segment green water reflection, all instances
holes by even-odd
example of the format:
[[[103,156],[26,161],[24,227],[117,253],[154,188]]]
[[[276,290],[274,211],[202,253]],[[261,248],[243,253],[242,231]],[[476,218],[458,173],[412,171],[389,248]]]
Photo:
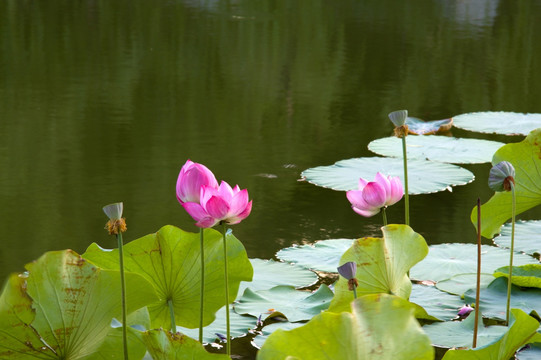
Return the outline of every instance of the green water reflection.
[[[344,194],[297,182],[300,172],[308,167],[331,164],[340,159],[371,155],[365,146],[372,140],[392,133],[386,113],[406,107],[413,116],[436,120],[471,111],[494,110],[541,112],[541,80],[538,66],[541,55],[541,3],[537,1],[493,1],[459,2],[439,0],[397,1],[386,0],[352,1],[270,1],[248,0],[226,1],[62,1],[3,0],[0,4],[0,185],[2,239],[0,250],[0,275],[2,279],[47,250],[69,248],[82,252],[91,241],[110,248],[115,244],[102,228],[107,220],[100,207],[111,202],[124,201],[128,226],[127,241],[155,231],[166,223],[196,231],[192,221],[176,201],[174,191],[177,173],[187,158],[206,164],[219,178],[248,189],[254,201],[252,216],[233,229],[252,257],[270,258],[280,247],[327,238],[377,235],[381,218],[362,219],[351,210]],[[468,166],[479,178],[473,183],[450,192],[412,197],[412,226],[432,243],[475,240],[468,217],[478,195],[485,201],[492,194],[485,185],[489,165]],[[453,135],[515,141],[520,138],[491,137],[453,129]],[[402,222],[402,203],[389,211],[389,221]],[[534,211],[523,217],[540,217],[541,212]]]

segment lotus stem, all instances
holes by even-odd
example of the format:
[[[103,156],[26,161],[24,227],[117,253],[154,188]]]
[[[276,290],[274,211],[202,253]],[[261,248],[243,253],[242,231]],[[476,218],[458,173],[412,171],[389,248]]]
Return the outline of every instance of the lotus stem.
[[[226,319],[226,337],[227,335],[226,344],[226,352],[229,358],[231,356],[230,337],[230,324],[229,301],[228,277],[228,265],[226,237],[226,223],[222,221],[223,249],[224,247],[224,269],[225,291],[225,297]]]
[[[173,302],[171,298],[170,297],[167,301],[169,309],[170,315],[171,328],[170,330],[172,334],[176,333],[176,324],[174,312]]]
[[[405,224],[409,226],[409,201],[408,180],[407,162],[406,145],[406,136],[405,133],[402,137],[403,158],[404,178],[404,185],[405,213]]]
[[[120,278],[121,280],[121,293],[122,315],[122,327],[123,345],[124,359],[128,360],[128,355],[127,332],[127,319],[126,296],[126,289],[124,273],[124,264],[123,245],[122,232],[118,232],[117,237],[119,252]]]
[[[199,336],[199,342],[203,344],[203,324],[204,302],[204,289],[205,273],[204,250],[204,232],[203,228],[200,228],[200,250],[201,276],[200,299],[200,313]]]
[[[358,299],[357,298],[356,286],[354,284],[353,289],[353,291],[354,299]]]
[[[479,197],[477,200],[477,274],[476,289],[475,312],[474,327],[472,348],[476,348],[477,342],[479,314],[480,290],[481,261],[481,202]]]
[[[509,326],[510,314],[510,303],[511,297],[512,277],[513,258],[514,248],[515,223],[516,204],[515,187],[514,182],[510,181],[509,183],[511,188],[512,202],[512,225],[511,238],[510,257],[509,264],[508,283],[507,292],[506,315],[506,325]]]
[[[386,207],[383,207],[382,209],[383,221],[383,225],[386,226],[387,226],[387,220],[386,211]]]

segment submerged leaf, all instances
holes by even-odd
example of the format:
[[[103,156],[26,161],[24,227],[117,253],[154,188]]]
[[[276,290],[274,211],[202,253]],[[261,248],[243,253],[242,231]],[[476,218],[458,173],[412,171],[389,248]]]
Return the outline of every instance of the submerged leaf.
[[[375,294],[361,297],[352,303],[352,312],[333,313],[325,312],[315,317],[305,325],[289,331],[279,329],[270,335],[258,354],[258,360],[280,360],[285,359],[312,360],[334,359],[349,360],[377,360],[381,359],[408,360],[433,360],[434,352],[429,339],[423,332],[413,315],[414,307],[405,300],[396,296],[385,294]]]
[[[453,117],[454,126],[467,130],[485,133],[493,133],[507,135],[526,135],[535,129],[541,127],[541,114],[529,114],[509,112],[474,112],[460,115]]]
[[[315,185],[343,191],[354,190],[358,188],[359,178],[372,179],[380,172],[392,176],[397,176],[404,183],[403,160],[396,158],[366,157],[364,158],[356,158],[338,161],[334,165],[311,168],[302,172],[300,176]],[[470,171],[454,165],[418,159],[410,159],[408,163],[408,174],[409,194],[424,194],[447,190],[450,186],[463,185],[474,180],[474,176]]]
[[[126,271],[139,274],[153,284],[161,300],[149,306],[149,310],[153,327],[170,328],[170,314],[167,300],[172,299],[177,325],[193,328],[199,327],[200,265],[200,241],[199,234],[186,232],[173,226],[168,225],[161,228],[157,233],[148,235],[130,242],[124,246],[124,263]],[[221,233],[212,229],[204,229],[205,260],[205,287],[204,324],[207,325],[214,321],[214,313],[224,305],[223,242]],[[251,281],[253,272],[242,243],[230,233],[227,238],[230,302],[234,301],[241,281]],[[118,251],[103,250],[97,244],[92,244],[83,256],[103,268],[118,268]]]
[[[455,138],[443,136],[430,135],[428,136],[409,136],[407,139],[407,155],[408,161],[411,159],[424,159],[438,162],[451,163],[481,163],[490,162],[493,155],[504,143],[493,141],[474,139]],[[395,137],[388,137],[375,140],[368,144],[368,149],[379,155],[402,158],[403,154],[402,149],[402,140]]]
[[[494,155],[492,162],[493,166],[503,161],[507,161],[511,163],[515,169],[516,173],[515,179],[516,211],[517,215],[540,204],[541,204],[541,128],[531,132],[522,142],[508,144],[500,148]],[[507,220],[511,218],[512,202],[512,196],[511,192],[498,192],[486,203],[482,205],[481,209],[482,219],[482,225],[481,234],[487,238],[491,238],[499,232],[500,228]],[[471,220],[475,227],[477,227],[477,208],[472,209]]]

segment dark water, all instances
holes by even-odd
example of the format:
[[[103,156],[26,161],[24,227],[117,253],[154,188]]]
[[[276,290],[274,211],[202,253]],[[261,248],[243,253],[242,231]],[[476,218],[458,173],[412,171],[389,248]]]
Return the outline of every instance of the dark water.
[[[196,232],[193,222],[176,201],[174,190],[179,169],[187,159],[206,164],[219,178],[248,189],[254,204],[252,215],[233,229],[252,257],[271,258],[278,249],[296,243],[310,243],[320,239],[377,235],[381,217],[361,218],[351,210],[344,194],[297,181],[303,169],[353,157],[372,156],[366,147],[370,140],[390,135],[392,127],[386,116],[391,111],[406,108],[412,116],[437,120],[472,111],[503,110],[521,112],[541,112],[541,1],[479,1],[415,0],[324,1],[320,0],[155,1],[111,0],[62,1],[2,0],[0,5],[0,257],[0,279],[22,267],[48,250],[71,248],[82,253],[92,241],[113,248],[114,242],[103,229],[106,219],[101,206],[123,200],[128,224],[127,240],[138,238],[170,223]],[[478,195],[485,201],[492,195],[485,184],[490,165],[465,166],[476,174],[476,182],[447,192],[411,197],[412,227],[432,243],[474,241],[475,234],[468,217]],[[454,129],[454,136],[488,138],[509,142],[522,138],[482,135]],[[390,222],[402,222],[402,204],[389,209]],[[522,218],[540,217],[541,212],[532,211]]]

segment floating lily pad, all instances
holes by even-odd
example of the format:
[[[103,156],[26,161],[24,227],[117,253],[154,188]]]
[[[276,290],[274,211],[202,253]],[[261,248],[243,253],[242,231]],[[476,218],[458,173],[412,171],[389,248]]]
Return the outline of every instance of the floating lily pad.
[[[507,279],[503,277],[495,279],[486,289],[481,289],[480,296],[480,307],[484,315],[491,318],[495,318],[503,320],[506,318],[507,284]],[[511,302],[510,307],[520,309],[528,313],[534,310],[538,311],[541,307],[541,289],[534,288],[523,290],[516,286],[512,285],[511,292]],[[475,303],[475,290],[470,288],[464,295],[465,301],[471,303]]]
[[[359,177],[372,181],[375,177],[376,173],[380,172],[386,175],[397,176],[403,181],[403,160],[396,158],[366,157],[364,158],[356,158],[338,161],[334,165],[311,168],[300,173],[302,178],[313,184],[335,190],[345,191],[358,189]],[[446,190],[452,186],[463,185],[473,181],[475,177],[469,170],[454,165],[411,158],[408,162],[408,181],[410,194],[420,194],[431,193]]]
[[[494,153],[505,144],[500,142],[486,140],[458,138],[442,136],[430,135],[428,136],[407,136],[407,159],[422,159],[447,163],[483,163],[491,161]],[[368,144],[368,149],[379,155],[402,158],[403,154],[402,149],[402,140],[396,137],[388,137],[375,140]]]
[[[482,133],[491,133],[507,135],[526,135],[535,129],[541,127],[541,114],[533,113],[529,114],[510,112],[474,112],[460,115],[453,117],[454,125],[459,128]]]
[[[535,338],[536,332],[539,325],[538,321],[522,311],[518,309],[511,309],[510,327],[507,328],[508,330],[499,340],[483,347],[478,347],[474,349],[452,349],[448,351],[443,358],[443,360],[507,360],[513,357],[516,351],[524,345],[530,340]]]
[[[334,239],[330,240],[321,240],[316,242],[312,245],[305,245],[288,247],[277,252],[276,257],[283,261],[290,262],[309,269],[326,272],[337,273],[337,268],[339,265],[339,261],[346,250],[350,248],[354,240],[350,239]]]
[[[428,286],[417,284],[413,284],[409,301],[421,306],[425,309],[428,314],[438,319],[446,321],[456,318],[459,310],[465,303],[460,297],[443,292],[432,286]]]
[[[515,240],[514,247],[515,251],[523,252],[532,255],[537,255],[541,254],[541,221],[517,221],[515,224]],[[500,235],[494,238],[494,242],[499,246],[509,248],[511,241],[511,236],[512,224],[507,222],[501,229]]]
[[[253,278],[251,282],[241,282],[238,293],[237,298],[241,296],[246,288],[250,288],[252,291],[265,290],[276,286],[283,285],[292,286],[297,288],[311,285],[318,281],[318,276],[313,272],[302,267],[287,263],[270,260],[250,259],[254,272]]]
[[[294,322],[296,323],[288,322],[279,322],[275,323],[265,326],[262,330],[262,334],[257,336],[253,339],[252,344],[259,349],[263,346],[264,343],[267,339],[275,330],[279,329],[286,330],[284,331],[295,329],[306,324],[302,322]]]
[[[440,323],[436,323],[424,326],[423,329],[430,338],[433,345],[449,348],[458,347],[472,347],[474,326],[476,311],[472,311],[468,317],[462,321],[451,321]],[[491,343],[500,338],[508,329],[506,326],[499,326],[497,325],[485,327],[480,315],[478,326],[477,346],[483,346]]]
[[[430,360],[434,359],[434,351],[427,336],[422,330],[413,315],[414,310],[412,305],[407,301],[401,298],[386,294],[376,294],[360,297],[352,303],[352,313],[348,312],[336,313],[324,312],[314,318],[302,327],[288,331],[279,329],[270,335],[258,354],[258,360],[280,360],[293,358],[301,360],[326,360],[330,359],[353,360],[381,360],[385,359],[404,360]]]
[[[249,330],[256,327],[257,319],[252,316],[243,316],[238,314],[234,311],[233,306],[230,306],[230,329],[231,337],[234,338],[242,336],[248,333]],[[214,343],[218,338],[217,333],[225,335],[227,333],[226,324],[226,314],[225,307],[222,307],[216,314],[216,318],[213,323],[203,328],[203,342],[208,343]],[[199,336],[199,329],[190,329],[178,326],[176,330],[194,339],[198,340]]]
[[[477,280],[477,273],[471,273],[469,274],[461,274],[453,276],[449,279],[441,280],[436,283],[436,287],[440,290],[452,294],[462,296],[467,290],[476,288]],[[487,287],[495,278],[492,274],[486,274],[482,273],[480,277],[480,288],[482,289]]]
[[[477,245],[469,244],[454,243],[452,244],[440,244],[430,246],[430,250],[426,258],[413,267],[410,272],[410,278],[417,280],[427,280],[438,281],[450,278],[455,275],[462,274],[473,273],[477,271]],[[508,264],[509,258],[509,250],[502,249],[494,246],[482,245],[482,254],[481,269],[482,273],[491,273],[498,268]],[[530,256],[522,254],[515,254],[514,259],[514,264],[519,265],[537,263],[537,260]]]
[[[425,121],[421,119],[413,117],[408,117],[405,123],[408,127],[408,132],[412,134],[421,135],[425,135],[434,134],[438,132],[448,131],[452,127],[453,119],[445,119],[441,120]]]
[[[382,227],[383,238],[362,238],[355,241],[351,247],[343,255],[340,260],[341,265],[349,261],[357,263],[357,271],[354,277],[358,280],[357,295],[380,293],[386,293],[396,295],[406,299],[410,296],[412,284],[407,274],[411,267],[423,259],[428,254],[428,247],[423,237],[412,230],[409,226],[392,224]],[[347,311],[350,307],[350,303],[354,299],[353,292],[348,289],[348,280],[341,276],[334,286],[335,294],[328,311],[336,312]]]
[[[124,264],[126,271],[139,274],[149,281],[155,288],[161,299],[148,307],[153,327],[171,328],[168,299],[172,299],[177,325],[194,328],[199,327],[200,269],[200,238],[198,233],[186,232],[173,226],[168,225],[163,227],[157,232],[129,242],[124,247]],[[223,241],[221,232],[211,229],[204,229],[205,263],[204,325],[208,325],[214,320],[214,313],[224,305],[224,293],[225,287],[223,270],[224,266]],[[235,300],[240,282],[252,280],[253,271],[242,243],[229,233],[227,240],[230,303]],[[105,250],[92,243],[83,256],[102,268],[111,269],[118,269],[118,250]]]
[[[314,292],[302,291],[296,290],[292,287],[288,286],[278,286],[268,290],[262,290],[255,292],[248,288],[235,306],[235,311],[240,314],[248,314],[258,318],[261,314],[263,319],[273,312],[280,312],[291,322],[308,320],[328,308],[330,302],[333,297],[333,293],[327,286],[323,284]]]
[[[494,155],[492,162],[493,166],[503,161],[508,161],[514,166],[516,174],[515,176],[516,212],[517,215],[540,204],[541,202],[541,128],[531,132],[522,142],[508,144],[500,148]],[[495,193],[491,199],[481,207],[482,219],[482,235],[487,238],[491,238],[500,231],[500,227],[512,216],[512,193],[503,191]],[[471,220],[475,227],[477,227],[477,208],[472,209]]]
[[[519,360],[537,360],[541,359],[541,343],[533,343],[535,344],[530,344],[526,346],[522,349],[517,352],[516,355],[516,359]]]
[[[512,279],[511,277],[512,284],[523,287],[530,287],[541,288],[541,264],[526,264],[528,265],[517,266],[513,266],[512,275]],[[494,277],[502,277],[509,278],[509,266],[505,266],[497,269],[494,273]]]

